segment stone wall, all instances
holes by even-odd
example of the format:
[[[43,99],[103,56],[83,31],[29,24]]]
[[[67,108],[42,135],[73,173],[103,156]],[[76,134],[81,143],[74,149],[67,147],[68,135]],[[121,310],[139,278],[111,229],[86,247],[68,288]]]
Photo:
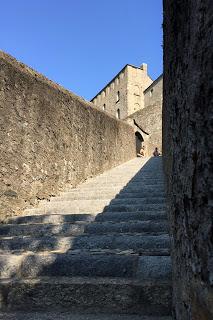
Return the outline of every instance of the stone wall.
[[[120,118],[122,119],[127,113],[127,94],[126,90],[127,84],[127,68],[124,68],[104,89],[100,92],[92,102],[101,110],[104,110],[104,105],[105,107],[105,112],[115,117],[118,115],[116,115],[117,109],[120,109]],[[119,99],[118,100],[117,96],[118,90],[120,94]]]
[[[146,150],[148,156],[152,156],[155,147],[158,147],[159,151],[162,152],[162,105],[152,105],[145,107],[145,108],[134,113],[125,119],[128,123],[132,125],[137,129],[137,128],[134,124],[134,119],[136,122],[142,130],[146,132],[147,133],[142,133]]]
[[[175,318],[179,320],[213,320],[213,247],[212,206],[213,164],[212,159],[213,141],[212,137],[213,131],[212,121],[213,117],[213,84],[212,80],[213,68],[213,27],[213,0],[200,0],[178,1],[164,0],[164,86],[163,119],[163,148],[165,156],[165,171],[167,175],[168,200],[168,211],[171,225]]]
[[[144,106],[147,107],[145,106],[155,105],[162,106],[163,88],[163,75],[162,75],[156,79],[144,92]]]
[[[123,119],[134,112],[144,107],[144,96],[143,92],[152,82],[151,78],[147,75],[147,64],[141,64],[143,65],[139,68],[131,65],[127,65],[112,79],[108,85],[107,85],[91,100],[97,107],[115,117],[117,117],[117,110],[120,109],[120,119]],[[119,97],[117,96],[119,91]]]
[[[147,72],[147,66],[146,64],[142,64],[141,68],[137,68],[130,66],[128,66],[128,71],[127,92],[127,101],[128,111],[125,117],[135,113],[135,112],[144,108],[144,90],[153,82],[151,78],[149,76]]]
[[[40,199],[45,199],[61,190],[68,184],[74,186],[87,178],[98,174],[112,167],[127,161],[135,156],[135,140],[133,128],[128,125],[109,116],[95,108],[93,104],[87,102],[71,93],[2,52],[0,52],[0,155],[1,168],[0,173],[0,217],[2,218],[15,212],[21,213],[24,208],[34,204]]]

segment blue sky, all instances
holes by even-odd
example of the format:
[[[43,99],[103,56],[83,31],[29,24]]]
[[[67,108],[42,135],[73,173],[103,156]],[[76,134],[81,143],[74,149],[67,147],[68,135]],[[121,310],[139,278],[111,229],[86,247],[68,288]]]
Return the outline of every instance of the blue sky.
[[[149,64],[149,75],[154,79],[162,73],[162,0],[8,0],[1,3],[0,24],[0,49],[7,52],[15,57],[71,91],[89,100],[128,63],[138,66],[144,62]]]

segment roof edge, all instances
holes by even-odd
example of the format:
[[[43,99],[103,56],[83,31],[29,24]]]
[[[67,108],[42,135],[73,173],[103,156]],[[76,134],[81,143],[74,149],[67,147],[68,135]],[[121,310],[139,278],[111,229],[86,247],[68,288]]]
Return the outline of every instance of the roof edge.
[[[112,79],[112,80],[107,83],[92,99],[89,101],[91,102],[104,90],[118,77],[118,75],[124,71],[126,67],[130,66],[136,69],[138,69],[143,70],[139,67],[135,66],[131,64],[126,64]],[[152,80],[151,77],[150,79]]]

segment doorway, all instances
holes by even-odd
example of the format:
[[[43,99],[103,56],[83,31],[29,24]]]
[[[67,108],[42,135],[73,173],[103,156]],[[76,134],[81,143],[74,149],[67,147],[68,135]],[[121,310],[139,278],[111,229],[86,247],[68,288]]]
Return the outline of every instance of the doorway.
[[[142,147],[142,143],[144,140],[141,134],[137,131],[138,132],[135,132],[136,149],[136,152],[137,154],[141,152],[140,151]]]

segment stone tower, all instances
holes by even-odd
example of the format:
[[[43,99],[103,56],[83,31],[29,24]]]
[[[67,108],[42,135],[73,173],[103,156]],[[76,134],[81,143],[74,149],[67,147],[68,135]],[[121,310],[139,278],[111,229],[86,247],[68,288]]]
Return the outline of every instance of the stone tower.
[[[143,64],[139,67],[127,64],[97,95],[90,101],[98,107],[110,114],[117,117],[119,119],[123,119],[134,113],[139,110],[144,109],[144,90],[148,88],[152,84],[152,80],[149,76],[147,72],[147,64]]]

